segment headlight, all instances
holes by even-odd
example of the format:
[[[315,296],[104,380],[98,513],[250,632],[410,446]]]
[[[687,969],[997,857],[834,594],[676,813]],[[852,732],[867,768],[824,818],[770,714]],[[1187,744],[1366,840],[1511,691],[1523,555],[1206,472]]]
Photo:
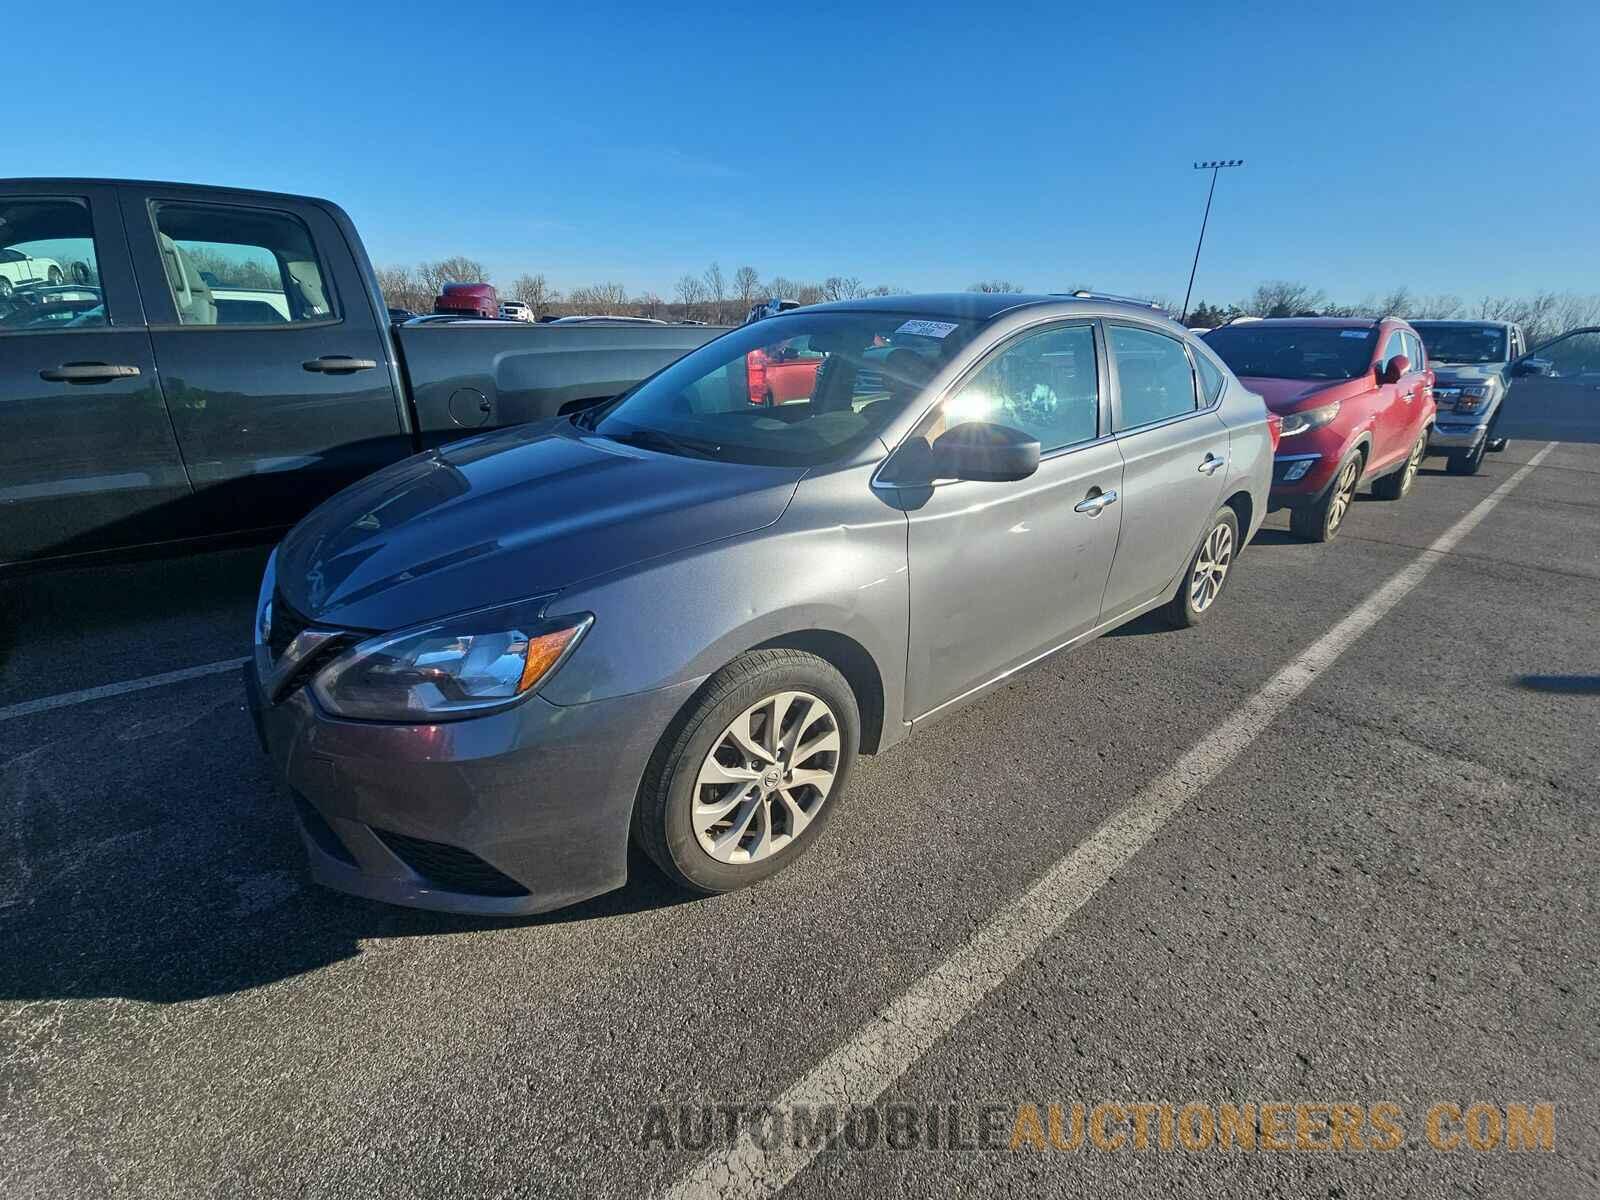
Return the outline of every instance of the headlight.
[[[318,701],[336,716],[396,722],[432,722],[476,715],[512,704],[530,694],[565,661],[594,619],[589,613],[541,621],[536,614],[541,601],[491,609],[443,620],[423,627],[374,637],[355,645],[320,671],[311,686]]]
[[[1325,405],[1288,414],[1283,417],[1282,437],[1288,437],[1325,426],[1335,419],[1340,409],[1340,403],[1336,401]]]
[[[1459,412],[1474,412],[1480,410],[1488,404],[1492,391],[1492,385],[1472,385],[1463,387],[1456,407]]]

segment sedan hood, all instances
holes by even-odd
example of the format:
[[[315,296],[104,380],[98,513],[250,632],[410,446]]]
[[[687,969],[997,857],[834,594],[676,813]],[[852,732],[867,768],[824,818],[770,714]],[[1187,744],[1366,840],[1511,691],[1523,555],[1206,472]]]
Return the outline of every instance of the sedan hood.
[[[1260,377],[1240,377],[1240,381],[1248,390],[1260,394],[1271,411],[1280,414],[1296,411],[1314,399],[1318,403],[1327,403],[1337,400],[1343,401],[1366,390],[1368,380],[1365,376],[1350,380],[1321,381]]]
[[[356,629],[392,630],[453,613],[539,596],[643,560],[759,529],[779,519],[804,470],[720,463],[637,449],[580,433],[564,418],[460,441],[388,467],[329,499],[292,530],[279,549],[277,587],[284,600],[310,621]]]

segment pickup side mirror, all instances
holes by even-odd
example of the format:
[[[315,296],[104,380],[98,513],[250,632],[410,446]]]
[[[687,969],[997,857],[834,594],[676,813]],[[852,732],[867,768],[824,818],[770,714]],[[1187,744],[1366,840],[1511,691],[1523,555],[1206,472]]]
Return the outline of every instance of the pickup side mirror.
[[[1404,354],[1399,354],[1392,357],[1380,374],[1380,382],[1384,384],[1396,384],[1410,368],[1410,360]]]
[[[1514,377],[1524,377],[1542,374],[1541,365],[1538,360],[1531,360],[1527,358],[1521,358],[1512,363],[1509,370],[1509,374]]]
[[[932,449],[935,477],[988,482],[1018,481],[1030,477],[1038,470],[1041,448],[1039,441],[1031,435],[1007,426],[986,422],[968,421],[950,428],[934,442]]]

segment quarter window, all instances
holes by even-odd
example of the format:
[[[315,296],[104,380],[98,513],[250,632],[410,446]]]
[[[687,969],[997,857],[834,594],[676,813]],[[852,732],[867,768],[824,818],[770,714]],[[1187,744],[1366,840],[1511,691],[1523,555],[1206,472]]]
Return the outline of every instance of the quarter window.
[[[308,228],[300,219],[288,213],[257,209],[181,204],[156,204],[155,221],[164,276],[181,325],[267,325],[325,322],[336,317],[331,287]]]
[[[89,207],[83,200],[63,198],[0,198],[0,332],[93,328],[109,325],[102,293]]]
[[[1037,438],[1043,453],[1095,439],[1098,433],[1099,392],[1093,328],[1086,325],[1053,328],[1024,336],[997,351],[958,391],[945,399],[942,415],[944,429],[970,421],[985,421],[1014,427]]]
[[[1109,346],[1116,363],[1120,398],[1120,405],[1116,429],[1120,432],[1194,411],[1196,407],[1195,381],[1188,356],[1181,342],[1162,334],[1126,326],[1110,325],[1108,329]]]
[[[1225,385],[1225,377],[1219,368],[1202,352],[1196,349],[1192,351],[1207,406],[1217,404]]]

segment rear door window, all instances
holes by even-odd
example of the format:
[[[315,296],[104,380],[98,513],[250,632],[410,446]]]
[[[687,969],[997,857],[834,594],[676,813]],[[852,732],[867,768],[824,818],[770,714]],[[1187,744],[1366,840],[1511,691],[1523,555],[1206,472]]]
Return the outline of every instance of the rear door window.
[[[1409,360],[1411,371],[1420,371],[1425,369],[1426,357],[1425,350],[1419,338],[1415,334],[1405,333],[1404,338],[1406,348],[1405,353]]]
[[[1196,411],[1197,397],[1194,373],[1184,346],[1175,338],[1150,330],[1112,324],[1108,326],[1108,345],[1117,369],[1119,397],[1115,430],[1120,432]]]
[[[109,323],[101,285],[89,204],[80,198],[0,198],[0,332],[103,328]]]
[[[338,319],[330,278],[318,255],[310,231],[299,218],[287,212],[241,207],[157,202],[152,208],[163,272],[179,324],[189,326],[266,325],[326,323]]]

